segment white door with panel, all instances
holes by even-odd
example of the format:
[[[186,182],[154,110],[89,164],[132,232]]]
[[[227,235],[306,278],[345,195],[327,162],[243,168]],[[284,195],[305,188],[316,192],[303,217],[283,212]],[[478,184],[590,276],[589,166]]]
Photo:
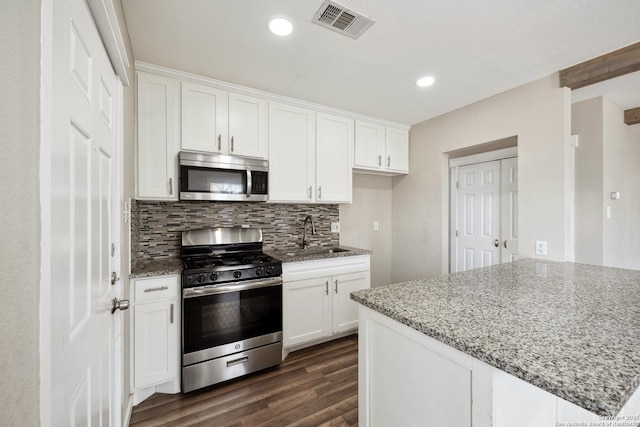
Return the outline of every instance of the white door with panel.
[[[66,426],[120,426],[121,388],[120,356],[116,354],[122,319],[119,311],[112,315],[112,301],[120,291],[116,281],[120,275],[117,257],[119,253],[120,206],[117,176],[121,146],[120,129],[122,85],[116,77],[86,3],[82,0],[49,2],[51,17],[51,38],[47,33],[43,37],[51,41],[51,45],[45,44],[44,76],[49,76],[47,67],[51,66],[50,92],[51,102],[45,113],[51,118],[43,133],[43,175],[48,182],[43,186],[42,274],[43,322],[42,371],[41,425]],[[46,12],[43,19],[48,22]]]
[[[386,155],[385,164],[386,170],[404,173],[408,173],[409,166],[408,163],[408,130],[397,129],[388,127],[386,129]]]
[[[207,86],[185,82],[181,82],[181,149],[214,153],[226,154],[228,137],[228,92]]]
[[[229,154],[234,155],[259,158],[267,158],[267,100],[229,92]]]
[[[321,277],[289,282],[283,288],[283,346],[288,347],[304,343],[331,335],[331,301],[329,295],[331,277]]]
[[[352,174],[354,139],[354,120],[322,113],[317,113],[316,150],[316,201],[331,203],[350,203],[352,199]]]
[[[501,232],[501,263],[518,260],[518,168],[517,157],[501,160]]]
[[[351,292],[369,288],[370,286],[370,272],[369,270],[359,272],[337,275],[332,278],[333,298],[332,304],[333,318],[333,333],[340,333],[357,328],[358,324],[358,304],[350,298]]]
[[[313,197],[313,188],[315,181],[315,111],[273,102],[269,102],[269,197],[270,201],[283,202],[311,202]]]
[[[179,151],[180,125],[180,106],[179,102],[180,82],[174,79],[147,73],[137,72],[137,195],[139,199],[168,200],[178,200],[177,157]]]
[[[493,265],[517,259],[517,157],[508,159],[491,161],[452,168],[452,213],[452,253],[451,272],[461,271]]]

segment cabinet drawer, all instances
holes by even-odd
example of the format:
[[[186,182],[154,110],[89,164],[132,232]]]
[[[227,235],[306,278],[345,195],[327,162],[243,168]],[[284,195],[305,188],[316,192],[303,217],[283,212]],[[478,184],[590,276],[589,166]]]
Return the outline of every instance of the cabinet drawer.
[[[165,276],[161,277],[135,279],[134,284],[134,290],[135,294],[134,299],[134,303],[142,303],[152,301],[167,299],[174,299],[178,297],[179,281],[179,276]]]

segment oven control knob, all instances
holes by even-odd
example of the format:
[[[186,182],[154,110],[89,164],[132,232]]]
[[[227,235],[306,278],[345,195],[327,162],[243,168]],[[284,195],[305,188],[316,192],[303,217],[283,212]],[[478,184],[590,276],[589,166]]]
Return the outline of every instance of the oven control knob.
[[[241,277],[241,272],[239,271],[234,271],[233,273],[233,277],[237,279]]]
[[[255,270],[255,275],[258,277],[263,276],[264,272],[264,269],[261,267],[260,267]]]
[[[267,266],[266,268],[266,272],[268,275],[273,274],[274,270],[274,267],[272,266]]]
[[[201,274],[203,275],[198,275],[197,278],[197,282],[201,283],[204,282],[205,278],[205,275]]]
[[[210,277],[210,279],[213,283],[214,282],[218,279],[218,273],[212,273]]]

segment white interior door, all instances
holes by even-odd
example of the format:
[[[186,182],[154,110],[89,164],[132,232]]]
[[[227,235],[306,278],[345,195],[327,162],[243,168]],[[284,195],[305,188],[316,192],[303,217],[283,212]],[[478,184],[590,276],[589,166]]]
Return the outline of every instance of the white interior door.
[[[57,426],[119,426],[121,421],[119,405],[121,392],[115,343],[119,333],[119,317],[111,315],[111,301],[116,295],[116,288],[111,282],[112,271],[119,277],[119,214],[119,196],[117,174],[120,138],[118,134],[122,87],[115,75],[85,0],[65,0],[45,3],[44,11],[51,13],[51,41],[45,44],[43,70],[51,69],[50,92],[45,98],[44,123],[50,118],[50,135],[43,135],[43,179],[48,181],[43,190],[43,269],[41,290],[45,295],[41,321],[49,342],[43,349],[42,424]]]
[[[501,160],[501,213],[501,263],[514,261],[518,259],[518,169],[517,157]]]
[[[475,163],[470,159],[468,164],[462,164],[451,168],[451,192],[451,272],[462,271],[516,260],[518,252],[518,179],[517,156],[504,159]]]
[[[457,201],[458,210],[457,217],[457,238],[456,271],[460,271],[492,265],[499,263],[500,213],[500,161],[493,161],[458,168]]]

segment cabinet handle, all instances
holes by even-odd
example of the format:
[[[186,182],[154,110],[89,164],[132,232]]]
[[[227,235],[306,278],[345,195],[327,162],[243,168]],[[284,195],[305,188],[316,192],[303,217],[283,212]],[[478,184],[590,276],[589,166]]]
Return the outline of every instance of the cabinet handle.
[[[170,176],[169,181],[169,195],[173,195],[173,190],[172,179]]]
[[[325,294],[328,295],[328,281],[326,281],[325,284]]]
[[[159,291],[167,290],[168,288],[168,286],[158,286],[160,287],[148,288],[144,290],[145,293]]]
[[[172,302],[170,305],[170,323],[173,324],[174,322],[174,305]]]
[[[390,158],[392,157],[388,156],[387,159],[387,167],[390,167]]]
[[[312,186],[309,186],[308,193],[308,197],[311,201],[312,197]]]
[[[218,151],[221,151],[221,134],[219,134],[218,137]]]
[[[378,157],[378,166],[381,166],[382,165],[381,161],[382,162],[381,158],[383,157],[380,155]]]
[[[321,186],[318,187],[317,197],[320,201],[321,197]]]
[[[231,143],[230,150],[232,152],[234,152],[234,138],[232,135],[231,139]]]
[[[338,292],[338,281],[339,280],[335,279],[334,284],[335,284],[335,288],[334,289],[336,295]]]

